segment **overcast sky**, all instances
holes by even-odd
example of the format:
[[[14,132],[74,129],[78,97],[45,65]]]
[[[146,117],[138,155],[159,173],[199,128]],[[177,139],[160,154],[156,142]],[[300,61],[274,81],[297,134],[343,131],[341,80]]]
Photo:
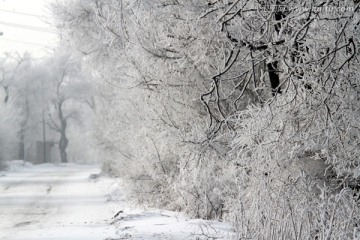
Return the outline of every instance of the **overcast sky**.
[[[36,56],[43,56],[48,51],[55,47],[58,40],[58,36],[55,29],[47,22],[51,22],[49,11],[47,8],[47,4],[53,0],[0,0],[0,30],[3,34],[0,38],[0,54],[1,54],[7,51],[16,51],[20,53],[27,51]]]

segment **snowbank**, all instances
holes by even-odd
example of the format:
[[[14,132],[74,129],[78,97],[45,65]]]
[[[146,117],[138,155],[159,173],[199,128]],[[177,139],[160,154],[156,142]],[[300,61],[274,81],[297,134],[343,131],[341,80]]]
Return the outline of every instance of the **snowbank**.
[[[124,189],[126,185],[121,178],[113,178],[101,177],[99,181],[107,184],[109,194],[107,195],[108,201],[117,202],[119,207],[113,217],[110,224],[116,227],[120,239],[129,239],[164,240],[170,239],[174,240],[193,239],[199,240],[204,239],[231,239],[235,236],[232,226],[228,223],[199,219],[191,219],[183,213],[156,209],[146,209],[133,204],[124,196],[126,191]]]
[[[5,172],[16,172],[20,171],[24,169],[28,169],[33,167],[33,164],[30,163],[23,160],[12,160],[10,161],[6,161],[3,163],[5,166],[5,170],[1,171],[0,172],[0,176],[4,176],[5,174]]]

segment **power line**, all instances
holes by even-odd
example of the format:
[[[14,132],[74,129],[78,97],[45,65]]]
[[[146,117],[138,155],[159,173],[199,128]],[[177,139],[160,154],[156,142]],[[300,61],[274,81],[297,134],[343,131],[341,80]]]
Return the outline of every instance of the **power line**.
[[[4,12],[9,13],[21,15],[29,16],[41,18],[46,18],[50,19],[52,17],[49,17],[41,15],[34,14],[22,12],[13,11],[2,9],[0,9],[0,12]]]
[[[44,46],[54,45],[54,43],[49,44],[49,45],[38,43],[23,41],[12,39],[4,38],[0,38],[0,42],[2,40],[4,41],[13,42],[27,44],[33,45]]]
[[[13,27],[20,28],[28,30],[44,32],[49,33],[56,34],[58,33],[54,30],[46,28],[33,26],[20,24],[15,23],[7,22],[0,21],[0,24]]]
[[[28,30],[39,31],[51,33],[56,33],[56,31],[51,29],[40,27],[28,25],[20,24],[15,23],[7,22],[0,21],[0,24],[9,26],[14,27],[26,29]]]

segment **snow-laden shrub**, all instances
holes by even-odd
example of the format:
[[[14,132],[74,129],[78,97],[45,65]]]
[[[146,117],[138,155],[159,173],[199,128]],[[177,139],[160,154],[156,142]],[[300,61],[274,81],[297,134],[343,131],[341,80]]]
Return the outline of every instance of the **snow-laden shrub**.
[[[350,188],[360,183],[354,172],[358,172],[359,164],[357,157],[360,153],[358,148],[359,140],[359,124],[356,109],[359,103],[353,100],[352,94],[357,94],[347,89],[343,83],[340,88],[334,87],[340,96],[329,100],[326,107],[320,97],[325,93],[321,91],[296,95],[289,94],[278,97],[263,107],[251,107],[246,111],[239,113],[233,121],[236,125],[236,135],[232,147],[232,165],[223,171],[225,175],[231,173],[237,188],[231,193],[226,195],[225,206],[229,213],[229,218],[241,238],[262,239],[350,239],[357,234],[356,226],[359,222],[359,207],[354,196],[354,191]],[[339,105],[339,101],[343,101],[336,111],[330,113],[329,110]],[[341,91],[345,89],[346,93]]]
[[[223,146],[218,145],[215,143],[211,143],[211,146],[198,146],[185,154],[181,162],[179,179],[176,183],[176,188],[181,195],[182,199],[183,210],[189,215],[196,218],[211,219],[222,219],[224,212],[224,198],[229,188],[234,186],[230,178],[231,176],[223,173],[223,169],[227,167],[228,162],[223,152]]]
[[[99,115],[98,138],[107,160],[104,169],[131,180],[132,191],[139,202],[154,206],[182,210],[195,217],[212,218],[226,217],[232,222],[240,237],[255,239],[282,239],[333,238],[348,239],[355,227],[357,210],[349,186],[356,184],[359,173],[359,133],[358,76],[353,76],[359,66],[354,64],[355,45],[359,42],[353,37],[357,22],[356,15],[349,12],[333,12],[338,21],[313,12],[314,1],[290,1],[288,7],[276,17],[265,1],[236,1],[232,4],[222,1],[178,1],[168,5],[161,1],[122,1],[106,0],[99,4],[95,1],[76,1],[57,13],[61,27],[81,52],[97,54],[86,54],[92,70],[97,72],[108,86],[100,91],[105,104],[98,106]],[[270,89],[275,81],[270,81],[270,73],[277,75],[280,89]],[[342,6],[350,2],[328,1],[329,7]],[[279,6],[283,1],[274,1],[268,3]],[[278,93],[274,99],[271,93]]]

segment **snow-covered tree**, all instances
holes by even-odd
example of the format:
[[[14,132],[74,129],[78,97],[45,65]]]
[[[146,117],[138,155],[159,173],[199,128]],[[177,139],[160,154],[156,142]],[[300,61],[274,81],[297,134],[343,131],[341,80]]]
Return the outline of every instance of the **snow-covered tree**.
[[[69,119],[80,120],[82,115],[85,111],[80,110],[88,107],[87,101],[91,98],[91,88],[88,80],[84,74],[81,74],[81,66],[80,61],[69,53],[58,51],[53,56],[40,63],[47,67],[46,74],[45,88],[48,92],[47,101],[51,102],[46,107],[46,114],[47,112],[46,123],[51,129],[60,135],[59,142],[59,149],[61,161],[65,163],[68,162],[67,150],[69,143],[67,135]],[[91,115],[87,117],[91,120]]]
[[[16,108],[18,113],[21,114],[21,121],[15,129],[7,128],[15,137],[18,134],[19,139],[9,139],[13,145],[19,144],[19,154],[16,158],[27,160],[35,158],[35,145],[36,141],[52,141],[56,144],[55,135],[59,134],[59,145],[60,157],[63,162],[67,162],[67,155],[66,151],[69,141],[67,135],[69,119],[71,119],[70,127],[77,125],[77,128],[71,128],[70,134],[79,137],[79,131],[83,130],[83,144],[90,142],[85,140],[89,126],[84,127],[91,122],[91,117],[92,113],[89,106],[91,95],[90,78],[84,74],[81,74],[81,65],[79,59],[63,50],[58,50],[53,55],[40,60],[32,58],[29,54],[22,56],[14,54],[7,54],[6,58],[2,59],[1,69],[2,73],[2,78],[1,85],[3,89],[1,97],[3,103]],[[13,125],[15,126],[18,122],[15,116],[9,115],[10,119],[14,118]],[[83,114],[88,114],[87,118],[83,118]],[[72,153],[78,152],[74,147]],[[90,145],[87,150],[83,147],[84,152],[91,148]]]
[[[356,234],[359,210],[353,197],[359,184],[358,137],[358,90],[359,3],[355,1],[289,1],[283,0],[261,1],[170,1],[163,0],[151,1],[83,1],[64,1],[53,8],[64,37],[75,49],[84,54],[90,70],[98,76],[101,108],[97,110],[99,114],[99,138],[111,160],[109,167],[133,179],[133,189],[139,198],[154,204],[184,210],[195,217],[224,218],[232,221],[240,237],[253,239],[290,238],[347,239]]]
[[[44,92],[41,85],[42,76],[41,71],[36,66],[36,60],[28,54],[24,54],[23,56],[16,54],[7,54],[6,59],[12,63],[13,67],[11,70],[11,75],[7,76],[8,86],[8,94],[7,98],[13,101],[22,115],[22,120],[20,125],[19,140],[19,153],[18,158],[23,160],[27,158],[26,147],[25,141],[31,141],[34,137],[33,129],[36,129],[40,123],[41,119],[41,110],[44,104]]]
[[[358,234],[355,227],[359,220],[358,215],[359,209],[355,203],[359,181],[358,173],[359,163],[357,158],[358,128],[358,79],[355,69],[359,67],[358,56],[358,19],[359,4],[355,5],[350,1],[301,1],[273,1],[269,2],[243,1],[235,1],[219,19],[223,30],[242,58],[232,58],[233,67],[219,76],[218,81],[227,78],[231,69],[240,70],[238,80],[242,89],[250,89],[256,98],[252,106],[238,112],[229,120],[234,126],[236,135],[231,149],[233,165],[224,172],[232,172],[238,189],[230,190],[225,204],[241,238],[287,238],[350,239]],[[241,92],[235,99],[245,99]],[[271,86],[272,96],[266,94]],[[237,61],[245,67],[236,66]]]
[[[0,63],[0,70],[1,74],[0,83],[1,87],[0,94],[0,155],[0,161],[9,160],[18,157],[16,151],[18,143],[18,134],[21,133],[21,129],[20,125],[24,120],[24,116],[19,108],[18,110],[17,102],[21,97],[11,92],[13,83],[15,79],[16,73],[23,71],[21,70],[24,66],[26,69],[26,61],[21,60],[17,61],[19,58],[14,59],[9,55],[5,56],[1,56]]]

